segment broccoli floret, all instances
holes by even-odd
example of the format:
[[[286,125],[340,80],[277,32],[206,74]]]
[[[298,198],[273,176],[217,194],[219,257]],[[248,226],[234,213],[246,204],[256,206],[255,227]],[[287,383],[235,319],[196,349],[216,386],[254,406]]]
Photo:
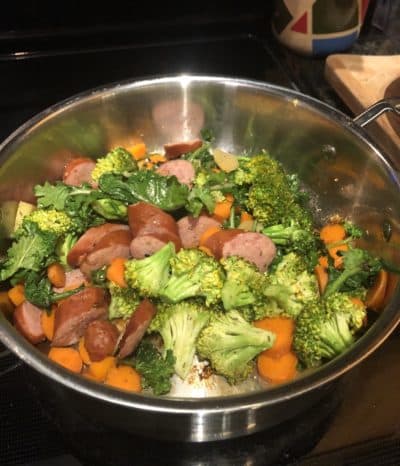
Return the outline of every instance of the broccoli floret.
[[[308,271],[302,259],[298,254],[291,252],[284,256],[273,272],[269,273],[266,277],[263,290],[263,293],[266,298],[265,303],[255,308],[255,317],[257,320],[267,316],[282,315],[295,319],[309,303],[317,301],[319,297],[318,285],[317,280],[314,274]]]
[[[171,350],[175,358],[175,373],[184,380],[192,367],[196,348],[196,342],[200,332],[208,322],[210,317],[210,312],[201,305],[193,301],[186,301],[175,304],[162,304],[157,307],[157,313],[155,317],[152,321],[149,328],[150,332],[158,332],[162,337],[164,345],[164,353]]]
[[[366,250],[358,248],[351,248],[346,251],[342,251],[343,261],[343,267],[340,271],[332,270],[328,284],[325,290],[324,296],[326,297],[337,291],[348,291],[353,289],[355,290],[363,287],[368,288],[371,284],[376,275],[382,267],[382,263],[380,259],[374,257]]]
[[[342,353],[354,343],[354,335],[362,327],[366,314],[366,312],[364,308],[352,302],[346,294],[336,293],[327,299],[323,299],[305,308],[299,316],[296,323],[293,346],[294,350],[302,363],[307,367],[315,367],[320,365],[325,360],[329,360]]]
[[[293,251],[301,255],[307,264],[308,270],[312,271],[317,263],[319,250],[318,246],[317,237],[311,229],[306,229],[297,222],[292,219],[288,225],[281,224],[272,225],[263,229],[262,233],[269,237],[277,247],[281,249],[286,253]]]
[[[37,224],[38,229],[44,232],[49,232],[59,236],[72,232],[74,229],[74,225],[73,221],[66,213],[51,209],[49,210],[40,209],[36,209],[28,215],[24,217],[23,222],[21,228],[23,230],[29,222]],[[16,236],[18,236],[19,232],[16,232]]]
[[[238,311],[234,310],[225,313],[217,314],[213,314],[209,323],[200,334],[197,343],[197,349],[200,357],[209,360],[212,367],[217,373],[226,377],[229,383],[234,384],[243,380],[248,377],[254,367],[253,360],[260,352],[271,347],[275,340],[275,335],[268,331],[254,327],[245,320]]]
[[[108,286],[111,298],[110,304],[108,310],[108,315],[109,319],[124,318],[130,317],[137,307],[140,302],[140,298],[136,290],[132,288],[128,287],[121,287],[115,284],[110,282]]]
[[[217,260],[198,249],[181,249],[171,260],[171,275],[160,295],[165,300],[172,303],[176,303],[185,299],[190,298],[201,297],[205,298],[206,305],[208,306],[220,300],[224,279],[223,269]]]
[[[226,274],[226,278],[221,292],[221,296],[224,308],[228,310],[246,306],[252,305],[262,297],[261,291],[263,286],[264,275],[259,272],[255,265],[237,256],[230,256],[220,260]]]
[[[350,329],[353,333],[363,328],[367,314],[365,306],[358,304],[357,301],[352,300],[352,297],[345,293],[335,292],[328,296],[329,297],[324,297],[324,303],[328,312],[333,313],[342,313],[347,316]]]
[[[312,218],[310,212],[301,205],[298,191],[294,191],[291,180],[285,171],[281,163],[274,159],[265,152],[259,155],[251,157],[239,157],[239,167],[234,173],[234,180],[237,185],[249,185],[248,197],[245,203],[246,208],[250,210],[256,220],[266,226],[281,223],[288,223],[294,219],[299,225],[308,229],[312,223]]]
[[[129,173],[137,170],[137,164],[132,155],[128,151],[121,147],[117,147],[109,152],[104,157],[100,158],[96,161],[96,165],[92,172],[91,176],[94,181],[98,181],[102,175],[106,173],[123,174],[129,174]]]
[[[129,287],[137,289],[140,295],[150,297],[157,297],[167,282],[170,270],[170,259],[175,255],[175,249],[173,243],[169,242],[158,251],[149,257],[142,259],[132,259],[127,261],[125,265],[125,279]]]

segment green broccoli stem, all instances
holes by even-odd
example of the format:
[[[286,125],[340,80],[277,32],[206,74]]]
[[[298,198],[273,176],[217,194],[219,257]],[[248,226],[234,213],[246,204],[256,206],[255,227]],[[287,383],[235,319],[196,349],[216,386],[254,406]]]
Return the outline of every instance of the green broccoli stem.
[[[324,295],[325,298],[331,295],[337,291],[340,291],[341,288],[347,280],[351,277],[355,275],[359,272],[359,268],[354,268],[356,269],[352,269],[348,270],[346,269],[333,281],[328,283],[328,284],[323,295]]]
[[[177,303],[182,300],[196,296],[199,289],[199,283],[197,279],[190,278],[186,274],[179,276],[172,276],[169,280],[166,285],[161,292],[161,296],[171,303]]]

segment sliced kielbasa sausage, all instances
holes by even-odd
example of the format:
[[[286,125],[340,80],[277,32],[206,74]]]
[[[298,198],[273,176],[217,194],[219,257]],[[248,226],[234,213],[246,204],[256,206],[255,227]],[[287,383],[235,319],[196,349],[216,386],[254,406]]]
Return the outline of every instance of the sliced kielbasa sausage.
[[[188,186],[191,187],[192,184],[195,178],[195,170],[191,162],[186,160],[172,160],[162,164],[156,171],[160,174],[164,176],[175,176],[179,182]]]
[[[88,287],[83,290],[61,301],[59,304],[55,314],[54,333],[52,344],[54,346],[68,346],[77,342],[84,333],[89,323],[94,320],[107,317],[108,305],[105,292],[101,287]]]
[[[129,223],[133,237],[130,249],[133,257],[138,258],[142,258],[152,254],[160,249],[169,242],[174,242],[176,252],[182,247],[177,224],[174,218],[157,207],[144,202],[140,202],[128,207],[128,213]]]
[[[118,355],[119,358],[124,358],[134,351],[143,337],[152,319],[156,313],[156,308],[152,302],[146,298],[138,306],[128,322],[120,343]]]
[[[68,254],[67,257],[68,264],[73,267],[78,267],[81,263],[87,254],[93,250],[98,242],[106,235],[113,231],[122,230],[129,231],[129,227],[124,224],[105,223],[99,226],[89,228],[78,240],[71,249]]]
[[[260,233],[254,232],[244,232],[238,229],[232,229],[230,230],[222,230],[216,233],[206,240],[204,246],[208,247],[217,258],[233,256],[239,256],[255,264],[260,272],[264,272],[275,257],[276,253],[276,249],[275,245],[270,238]]]
[[[18,331],[29,341],[34,344],[37,344],[45,340],[45,335],[42,328],[41,321],[41,309],[27,301],[25,301],[16,307],[13,314],[14,324]]]
[[[130,244],[132,240],[131,232],[129,230],[116,230],[105,235],[85,257],[80,265],[80,269],[85,276],[90,277],[91,272],[111,263],[112,260],[118,257],[128,258],[131,256],[130,251]]]
[[[184,248],[191,248],[198,247],[200,239],[203,233],[208,229],[212,227],[217,227],[221,225],[221,222],[211,217],[205,215],[201,215],[197,218],[190,216],[186,216],[181,218],[177,223],[180,237]]]
[[[94,187],[97,187],[97,183],[95,183],[91,176],[92,172],[96,165],[96,162],[89,158],[85,157],[75,158],[69,161],[65,167],[63,174],[63,182],[68,185],[73,186],[79,186],[84,183],[88,183]]]
[[[116,326],[111,322],[104,320],[96,320],[89,323],[84,333],[84,344],[91,361],[99,361],[105,358],[105,357],[113,355],[119,338],[119,332]]]
[[[144,202],[140,202],[128,206],[128,214],[129,224],[133,237],[143,234],[157,233],[161,228],[174,234],[179,237],[178,228],[175,219],[169,214],[165,212],[161,209],[151,204]]]
[[[182,155],[195,150],[201,147],[203,143],[201,139],[194,139],[194,140],[178,142],[176,143],[169,143],[164,145],[164,149],[166,158],[170,160],[178,158]]]

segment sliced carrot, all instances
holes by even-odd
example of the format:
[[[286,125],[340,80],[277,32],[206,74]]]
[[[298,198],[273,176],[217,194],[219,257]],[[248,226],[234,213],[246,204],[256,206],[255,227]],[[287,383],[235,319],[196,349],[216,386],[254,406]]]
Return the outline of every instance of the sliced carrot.
[[[10,299],[7,291],[2,291],[4,292],[0,292],[0,312],[4,312],[3,313],[6,317],[10,317],[12,314],[14,310],[14,306],[11,300]]]
[[[253,221],[253,219],[252,215],[245,211],[243,211],[241,212],[240,223]]]
[[[52,285],[58,288],[64,287],[66,282],[66,276],[64,268],[60,263],[53,263],[47,267],[47,276],[49,280]]]
[[[48,340],[52,341],[54,333],[54,324],[55,320],[56,306],[52,306],[50,312],[44,311],[41,312],[41,324],[43,332]]]
[[[318,264],[323,267],[323,268],[328,269],[329,266],[328,261],[328,257],[326,256],[322,256],[318,258]]]
[[[147,149],[145,144],[143,143],[138,143],[128,148],[128,150],[136,160],[140,160],[145,158],[147,154]]]
[[[346,236],[346,232],[344,226],[339,223],[331,223],[323,226],[320,231],[320,237],[322,241],[326,244],[330,243],[344,240]]]
[[[375,311],[379,311],[383,309],[383,305],[386,291],[388,283],[388,277],[389,275],[387,271],[383,269],[381,269],[378,274],[372,287],[368,291],[366,297],[366,306],[370,309]]]
[[[14,305],[15,306],[17,306],[21,304],[25,301],[24,289],[24,285],[22,284],[18,284],[11,288],[8,292],[8,296],[11,301]]]
[[[92,362],[88,368],[88,372],[97,380],[102,382],[105,380],[108,373],[111,369],[115,367],[116,363],[116,357],[109,356],[100,361]]]
[[[135,392],[139,392],[142,390],[141,381],[141,376],[133,367],[127,366],[122,365],[118,367],[114,367],[109,370],[105,380],[105,384],[118,388]]]
[[[107,269],[106,274],[107,279],[121,287],[127,287],[124,275],[125,273],[125,264],[127,259],[122,257],[118,257],[113,259]]]
[[[323,294],[327,285],[329,278],[328,274],[327,269],[319,264],[315,266],[314,271],[314,272],[316,276],[319,288],[319,291],[321,295]]]
[[[200,246],[204,246],[204,245],[208,238],[209,238],[214,234],[220,231],[222,227],[218,226],[213,226],[204,231],[202,235],[200,236],[199,243]]]
[[[48,355],[49,358],[60,365],[69,370],[76,373],[80,373],[82,369],[83,365],[82,359],[79,353],[75,348],[69,347],[52,347],[49,352]]]
[[[257,367],[259,375],[266,381],[274,383],[280,383],[287,382],[293,379],[297,372],[297,365],[298,361],[296,355],[292,352],[288,352],[277,358],[263,352],[257,357]]]
[[[278,357],[290,351],[291,349],[295,324],[293,319],[282,317],[268,317],[254,322],[254,326],[274,333],[276,337],[273,346],[264,352],[267,354],[274,357]]]
[[[167,160],[167,159],[164,155],[158,154],[154,154],[150,156],[149,155],[149,160],[154,164],[166,162]]]
[[[231,194],[227,194],[224,200],[220,202],[217,202],[214,209],[214,215],[218,218],[222,220],[224,220],[228,219],[230,215],[230,211],[233,204],[234,200],[233,196]]]
[[[138,167],[141,171],[142,169],[144,170],[151,169],[154,165],[153,163],[147,160],[142,160],[138,161]]]
[[[334,266],[335,268],[339,268],[342,266],[343,262],[343,257],[339,254],[339,251],[347,251],[350,247],[346,244],[343,244],[329,248],[329,245],[327,245],[329,255],[334,259]]]
[[[92,362],[85,346],[84,341],[84,337],[81,337],[78,344],[78,350],[84,364],[88,365],[92,364]]]

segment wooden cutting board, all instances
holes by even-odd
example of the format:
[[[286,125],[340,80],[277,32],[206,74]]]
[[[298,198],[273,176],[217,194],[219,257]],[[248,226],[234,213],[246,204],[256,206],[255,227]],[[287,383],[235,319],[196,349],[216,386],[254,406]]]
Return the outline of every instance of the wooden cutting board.
[[[325,77],[341,98],[356,116],[369,106],[382,99],[392,97],[400,97],[400,55],[373,56],[369,55],[335,54],[327,57],[325,64]],[[383,115],[372,124],[364,127],[390,155],[397,158],[400,156],[400,118],[390,112]]]

